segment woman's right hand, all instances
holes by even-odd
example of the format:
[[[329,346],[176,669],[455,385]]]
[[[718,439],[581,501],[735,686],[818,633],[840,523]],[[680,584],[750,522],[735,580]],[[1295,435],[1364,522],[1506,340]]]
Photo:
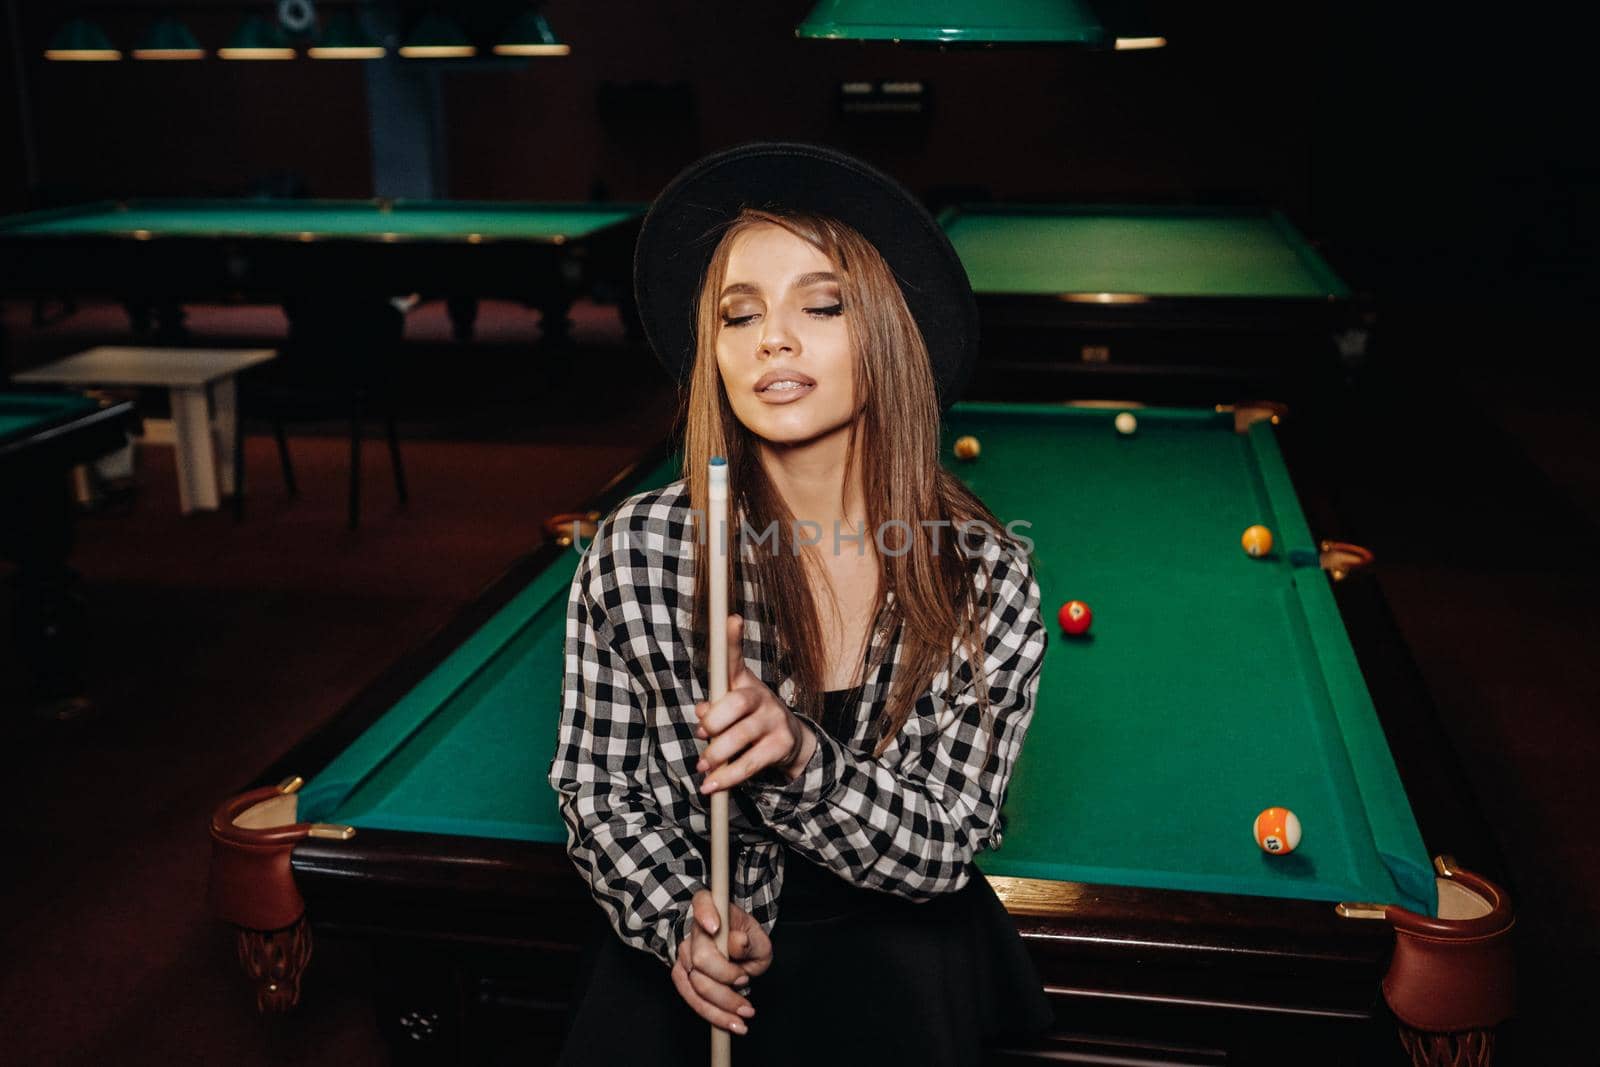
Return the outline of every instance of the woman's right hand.
[[[686,1003],[710,1024],[737,1034],[747,1033],[744,1021],[756,1013],[741,991],[748,988],[749,980],[765,972],[772,963],[771,941],[762,927],[737,905],[730,903],[729,955],[725,957],[715,943],[719,916],[710,890],[700,890],[691,901],[694,918],[689,933],[679,945],[677,962],[671,972],[673,983]]]

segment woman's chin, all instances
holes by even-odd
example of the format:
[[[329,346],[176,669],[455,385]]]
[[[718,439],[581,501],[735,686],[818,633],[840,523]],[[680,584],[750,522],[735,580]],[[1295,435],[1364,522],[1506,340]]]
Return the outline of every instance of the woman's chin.
[[[769,445],[788,448],[809,444],[848,427],[848,418],[824,419],[811,412],[766,409],[753,413],[754,417],[743,421],[748,430]]]

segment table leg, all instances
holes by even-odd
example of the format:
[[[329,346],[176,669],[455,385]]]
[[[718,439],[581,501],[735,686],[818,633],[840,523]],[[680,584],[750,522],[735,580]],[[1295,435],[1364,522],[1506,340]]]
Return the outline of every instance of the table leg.
[[[624,326],[626,339],[631,343],[640,344],[646,343],[646,340],[634,293],[631,285],[620,285],[616,291],[618,312]]]
[[[235,450],[238,413],[237,406],[237,379],[231,375],[211,383],[211,423],[214,454],[217,458],[217,474],[222,496],[229,497],[235,493]]]
[[[150,336],[153,320],[154,310],[152,301],[144,298],[132,298],[125,301],[123,306],[128,316],[131,330],[136,337],[143,338]]]
[[[187,341],[189,335],[186,324],[186,309],[180,301],[164,299],[157,302],[155,306],[156,326],[156,338],[167,344],[180,344]]]
[[[572,323],[569,314],[574,301],[566,295],[545,297],[536,305],[541,314],[541,341],[545,346],[564,346],[570,339]]]
[[[80,507],[87,507],[94,503],[95,495],[87,464],[77,464],[72,468],[71,479],[73,501]]]
[[[217,468],[205,388],[175,387],[169,390],[170,404],[176,435],[176,462],[181,512],[187,514],[197,509],[214,510],[219,507]]]
[[[451,296],[446,301],[454,339],[459,342],[467,342],[473,339],[475,325],[478,315],[478,300],[473,297]]]

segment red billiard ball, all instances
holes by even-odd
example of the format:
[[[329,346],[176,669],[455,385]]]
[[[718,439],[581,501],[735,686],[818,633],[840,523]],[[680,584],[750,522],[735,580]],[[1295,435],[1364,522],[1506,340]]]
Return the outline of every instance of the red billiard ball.
[[[1093,618],[1091,610],[1087,604],[1078,600],[1070,600],[1062,606],[1058,614],[1058,621],[1062,630],[1069,635],[1081,635],[1089,629]]]

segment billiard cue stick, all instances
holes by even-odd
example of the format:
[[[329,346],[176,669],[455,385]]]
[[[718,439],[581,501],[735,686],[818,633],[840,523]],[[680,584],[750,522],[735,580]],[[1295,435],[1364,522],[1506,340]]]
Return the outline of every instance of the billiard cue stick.
[[[727,640],[729,568],[728,561],[728,467],[723,457],[712,457],[709,463],[708,494],[708,541],[710,620],[709,649],[709,698],[714,702],[726,694],[728,682],[728,649]],[[719,918],[715,939],[719,951],[727,958],[729,937],[728,793],[721,788],[711,796],[711,875],[713,899]],[[731,1034],[714,1024],[711,1028],[711,1067],[731,1067]]]

